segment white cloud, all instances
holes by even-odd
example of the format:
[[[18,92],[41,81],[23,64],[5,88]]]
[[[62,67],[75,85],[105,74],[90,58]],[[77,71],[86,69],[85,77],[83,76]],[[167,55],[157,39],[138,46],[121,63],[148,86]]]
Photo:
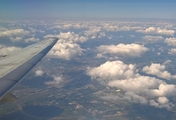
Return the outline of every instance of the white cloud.
[[[61,32],[60,34],[56,35],[50,35],[52,34],[44,36],[44,38],[51,37],[58,37],[56,38],[60,39],[67,41],[74,42],[79,42],[83,43],[83,42],[87,41],[88,38],[80,35],[78,34],[73,33],[75,32],[67,32],[65,33]]]
[[[29,30],[34,33],[37,32],[41,33],[45,33],[46,32],[42,30],[38,30],[34,28],[30,27],[29,26]]]
[[[92,27],[92,28],[84,32],[85,35],[88,36],[94,36],[101,31],[101,28],[99,27]]]
[[[0,37],[22,37],[30,34],[30,32],[23,29],[12,29],[14,30],[10,30],[2,31],[0,33]]]
[[[55,23],[54,28],[63,29],[81,29],[86,30],[85,34],[87,34],[88,33],[89,35],[87,36],[92,36],[92,34],[96,33],[97,33],[103,30],[106,31],[116,32],[117,31],[127,31],[139,29],[141,28],[138,24],[136,27],[136,23],[130,22],[126,21],[128,22],[112,21],[97,21],[99,22],[95,21],[87,22],[88,21],[76,22],[71,21],[67,22],[60,21]],[[89,33],[91,33],[90,35]],[[91,31],[92,29],[92,32]]]
[[[167,35],[173,36],[175,32],[176,31],[172,30],[163,29],[159,27],[158,28],[154,27],[150,27],[148,28],[147,28],[143,30],[138,30],[135,32],[139,32],[147,34],[154,34]]]
[[[84,35],[92,39],[105,37],[105,35],[106,37],[105,32],[102,32],[101,27],[97,27],[95,26],[93,27],[92,27],[88,30],[84,31]]]
[[[71,32],[63,33],[61,32],[58,36],[59,40],[60,39],[76,42],[83,42],[87,41],[88,38],[84,37],[85,36],[80,36],[80,35],[73,33],[75,32]]]
[[[164,70],[166,69],[166,66],[164,65],[153,63],[149,66],[145,66],[142,70],[144,72],[148,74],[154,75],[160,78],[163,78],[168,80],[176,78],[176,75],[171,75],[168,71]]]
[[[167,84],[164,82],[158,79],[151,77],[143,76],[139,76],[138,78],[122,80],[115,80],[109,83],[109,86],[114,87],[123,91],[119,97],[116,93],[116,95],[111,95],[113,94],[102,96],[100,97],[106,100],[110,100],[116,101],[125,99],[133,102],[156,107],[160,108],[173,109],[171,108],[175,105],[171,102],[169,102],[169,98],[174,97],[176,96],[175,94],[176,90],[176,86],[171,84]],[[143,80],[144,78],[144,82]]]
[[[62,81],[63,83],[63,79],[62,76],[55,76],[53,81],[49,81],[44,83],[47,85],[59,85]]]
[[[89,28],[90,23],[88,22],[72,22],[74,21],[70,22],[66,22],[61,21],[57,22],[56,21],[54,28],[63,29],[84,29]]]
[[[20,37],[10,37],[10,40],[13,42],[18,42],[22,40],[24,38]]]
[[[132,30],[141,29],[141,27],[139,26],[134,26],[132,22],[131,23],[129,22],[121,22],[117,21],[119,22],[116,21],[114,22],[102,22],[101,25],[102,29],[106,31],[116,32],[119,31],[128,31]]]
[[[87,69],[87,73],[92,79],[96,79],[97,80],[102,84],[106,86],[108,86],[119,89],[121,90],[120,95],[120,97],[117,93],[116,95],[111,94],[107,95],[107,94],[101,98],[108,100],[113,100],[124,99],[137,103],[154,106],[156,107],[170,109],[173,107],[173,104],[168,100],[172,97],[176,97],[176,86],[172,84],[168,84],[161,80],[153,77],[145,76],[141,76],[138,72],[138,71],[135,67],[135,65],[130,64],[126,64],[121,61],[109,61],[97,67]]]
[[[171,63],[173,61],[169,60],[166,60],[163,64],[163,65],[167,65]]]
[[[1,26],[0,27],[0,31],[2,32],[3,31],[7,31],[8,29]]]
[[[132,101],[136,103],[147,104],[148,102],[146,98],[142,96],[136,94],[136,93],[129,91],[127,92],[125,92],[123,99],[128,99],[126,100]]]
[[[163,82],[155,78],[146,76],[142,76],[138,75],[138,76],[132,78],[118,79],[118,78],[113,80],[108,83],[108,86],[115,87],[116,87],[123,90],[124,91],[129,91],[133,92],[137,94],[141,94],[139,93],[146,91],[144,92],[147,92],[148,89],[152,89],[157,88],[162,82],[163,84]],[[144,90],[144,91],[140,91],[143,90]]]
[[[114,35],[110,35],[106,37],[111,40],[112,38],[113,40]]]
[[[40,40],[41,39],[37,38],[31,37],[33,38],[29,38],[25,39],[26,44],[27,43],[32,42],[39,42]]]
[[[73,27],[72,24],[68,24],[64,23],[66,24],[61,25],[63,24],[59,25],[55,25],[54,27],[60,29],[69,29]]]
[[[160,97],[156,100],[150,100],[150,103],[148,103],[152,106],[160,108],[164,108],[171,109],[174,105],[173,104],[169,102],[168,98],[164,97]]]
[[[173,48],[169,50],[168,54],[175,55],[176,55],[176,48]]]
[[[148,35],[143,37],[142,38],[142,39],[148,42],[156,42],[163,39],[163,37],[161,36],[152,36]]]
[[[134,38],[136,36],[134,35],[130,35],[130,37]]]
[[[43,76],[44,72],[41,70],[36,70],[35,72],[35,76]]]
[[[118,79],[133,78],[136,76],[136,71],[135,66],[131,64],[127,65],[125,64],[121,61],[108,61],[98,67],[92,68],[88,68],[87,74],[90,76],[91,76],[92,79],[96,79],[103,83],[105,82],[106,84],[109,80],[110,81],[114,79]]]
[[[62,40],[59,40],[50,51],[48,55],[51,57],[64,59],[69,60],[77,56],[82,55],[82,52],[85,51],[81,48],[80,47],[78,44],[70,42],[66,42]]]
[[[98,47],[97,48],[97,52],[98,50],[99,54],[109,54],[115,56],[113,55],[118,56],[121,57],[119,56],[128,57],[140,57],[144,52],[148,51],[148,48],[147,48],[142,45],[136,44],[132,43],[134,44],[127,44],[111,45],[102,45]]]
[[[0,44],[0,54],[1,56],[6,55],[10,55],[8,54],[15,52],[13,51],[17,51],[21,50],[21,48],[12,46],[8,47]]]
[[[165,43],[166,43],[170,46],[176,46],[176,38],[174,37],[172,38],[167,38],[165,39]]]

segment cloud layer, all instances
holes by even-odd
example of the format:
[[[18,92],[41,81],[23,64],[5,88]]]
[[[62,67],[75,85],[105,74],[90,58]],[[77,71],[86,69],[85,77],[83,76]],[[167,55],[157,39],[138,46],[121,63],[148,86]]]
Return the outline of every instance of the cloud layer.
[[[118,94],[110,93],[106,96],[102,96],[103,99],[114,100],[123,99],[131,101],[136,103],[140,103],[146,105],[154,106],[160,108],[165,108],[169,109],[174,106],[172,102],[172,97],[175,97],[175,93],[176,89],[175,85],[166,83],[165,79],[166,80],[172,80],[176,78],[176,77],[166,70],[167,68],[166,64],[153,63],[150,65],[139,68],[142,62],[151,63],[150,59],[140,61],[139,59],[137,64],[127,64],[120,60],[126,59],[124,60],[130,63],[130,57],[139,57],[132,60],[138,59],[148,51],[148,52],[152,54],[157,51],[160,56],[164,53],[168,51],[169,57],[173,57],[176,53],[175,48],[170,48],[170,46],[174,47],[176,46],[175,34],[175,26],[170,23],[164,23],[160,22],[155,23],[151,22],[109,21],[57,21],[49,22],[41,21],[37,22],[33,21],[27,21],[23,23],[19,22],[19,27],[12,22],[8,24],[8,28],[0,27],[0,37],[5,38],[10,40],[9,43],[5,40],[3,44],[7,42],[7,44],[17,42],[21,45],[27,44],[31,44],[31,42],[37,42],[43,39],[43,36],[48,37],[55,37],[59,38],[59,40],[49,53],[50,58],[57,58],[65,60],[70,60],[83,55],[86,50],[81,48],[81,45],[87,46],[92,45],[88,50],[93,55],[97,54],[97,58],[105,58],[109,60],[117,60],[115,61],[108,61],[102,64],[97,67],[89,67],[87,70],[87,75],[91,76],[91,78],[97,80],[108,89],[116,91],[116,89],[120,91]],[[63,75],[48,75],[54,79],[45,83],[45,84],[50,85],[57,85],[63,82]],[[14,47],[9,47],[0,45],[0,54],[8,54],[12,52],[22,48]],[[36,76],[42,76],[45,72],[41,70],[38,70],[34,72]],[[168,46],[163,47],[161,42],[165,42]],[[152,43],[150,44],[145,45],[147,46],[141,45],[148,42]],[[157,46],[153,48],[152,44],[153,43]],[[95,58],[89,58],[91,59],[100,60]],[[112,43],[115,45],[106,45]],[[145,73],[145,76],[139,73]],[[124,44],[128,42],[132,44]],[[97,48],[97,42],[99,46]],[[158,42],[160,43],[155,43],[153,42]],[[94,54],[95,50],[97,52]]]
[[[159,27],[151,27],[147,28],[143,30],[138,30],[135,32],[139,32],[147,34],[153,34],[166,35],[173,36],[175,32],[174,30],[163,29]]]
[[[176,96],[175,94],[176,90],[176,86],[172,84],[168,84],[161,80],[156,78],[147,76],[143,76],[139,74],[137,69],[136,69],[135,65],[130,64],[126,64],[121,61],[109,61],[97,67],[92,68],[88,68],[87,73],[93,79],[97,80],[103,85],[113,87],[119,89],[120,89],[124,92],[120,93],[124,95],[120,96],[108,95],[101,98],[111,100],[126,99],[132,101],[136,103],[146,104],[157,107],[161,108],[165,108],[169,109],[173,107],[173,105],[169,100],[170,97]]]

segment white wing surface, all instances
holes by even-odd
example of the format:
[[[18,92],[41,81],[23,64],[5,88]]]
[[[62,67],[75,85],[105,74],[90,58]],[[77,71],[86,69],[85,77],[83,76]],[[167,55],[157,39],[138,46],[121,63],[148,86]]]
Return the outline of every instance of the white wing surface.
[[[8,94],[11,89],[22,80],[29,71],[45,56],[57,41],[59,39],[55,38],[49,38],[49,39],[29,46],[17,52],[7,56],[0,59],[0,100],[5,98],[5,96],[9,96],[10,95],[12,98],[12,95],[11,94]]]

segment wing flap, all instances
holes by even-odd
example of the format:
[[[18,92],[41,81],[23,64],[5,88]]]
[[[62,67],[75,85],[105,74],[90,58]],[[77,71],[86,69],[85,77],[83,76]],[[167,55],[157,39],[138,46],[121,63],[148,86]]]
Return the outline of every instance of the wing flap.
[[[1,79],[0,90],[0,94],[2,97],[1,98],[12,88],[16,83],[17,85],[17,82],[12,80],[5,79]]]
[[[15,102],[17,99],[13,94],[9,93],[8,93],[3,97],[4,98],[0,100],[0,103]]]

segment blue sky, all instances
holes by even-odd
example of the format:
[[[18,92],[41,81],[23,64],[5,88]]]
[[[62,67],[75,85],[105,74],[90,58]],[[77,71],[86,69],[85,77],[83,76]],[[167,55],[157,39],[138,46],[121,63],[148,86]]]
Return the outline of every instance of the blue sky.
[[[171,19],[176,18],[176,12],[175,14],[176,8],[176,1],[174,0],[39,0],[35,1],[27,0],[1,0],[0,3],[0,19],[13,18],[46,18],[91,18],[144,18],[164,18]]]

